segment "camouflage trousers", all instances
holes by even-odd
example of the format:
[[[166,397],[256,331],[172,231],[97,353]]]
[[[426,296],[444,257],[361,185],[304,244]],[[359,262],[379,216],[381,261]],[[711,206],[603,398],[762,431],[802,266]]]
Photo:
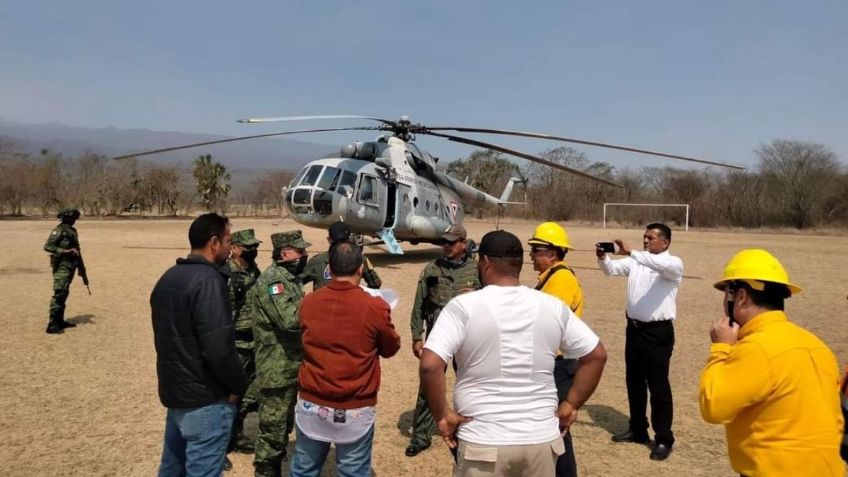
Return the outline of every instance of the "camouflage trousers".
[[[50,303],[49,310],[49,322],[48,326],[57,326],[63,322],[67,299],[69,295],[69,289],[75,273],[76,267],[73,262],[65,261],[58,261],[53,268],[53,296]]]
[[[249,384],[247,389],[239,404],[238,412],[236,414],[230,443],[228,448],[228,452],[232,451],[237,449],[244,452],[248,452],[252,451],[254,447],[254,443],[244,436],[243,431],[245,419],[250,412],[256,412],[258,409],[257,396],[257,384],[256,377],[255,360],[252,343],[236,340],[236,347],[241,364],[247,375]]]
[[[276,477],[280,475],[280,467],[286,456],[289,436],[294,426],[294,409],[297,397],[297,385],[295,381],[289,386],[282,388],[267,388],[259,389],[258,396],[258,405],[259,429],[256,440],[254,465],[256,477]]]

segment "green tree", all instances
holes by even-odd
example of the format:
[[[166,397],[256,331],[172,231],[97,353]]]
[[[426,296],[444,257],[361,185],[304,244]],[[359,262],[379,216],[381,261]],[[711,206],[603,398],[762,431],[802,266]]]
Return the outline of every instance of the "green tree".
[[[225,166],[219,163],[212,161],[212,156],[208,154],[200,156],[193,161],[193,175],[196,185],[197,194],[204,207],[208,210],[224,210],[224,202],[231,188],[230,182],[231,176],[227,171]]]

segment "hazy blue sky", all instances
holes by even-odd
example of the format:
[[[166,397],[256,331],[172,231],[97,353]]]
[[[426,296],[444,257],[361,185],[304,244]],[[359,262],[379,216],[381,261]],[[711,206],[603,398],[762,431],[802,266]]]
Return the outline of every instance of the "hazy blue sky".
[[[483,1],[354,2],[348,1],[71,1],[7,0],[0,3],[0,118],[29,123],[60,122],[77,126],[141,128],[239,135],[285,130],[289,125],[238,125],[233,120],[247,116],[318,114],[365,114],[394,118],[404,114],[431,125],[467,125],[529,130],[600,140],[750,164],[757,144],[781,137],[829,144],[846,162],[848,153],[848,1],[553,1],[549,2]],[[447,160],[466,155],[471,150],[431,138],[418,142]],[[585,148],[593,160],[608,160],[620,167],[628,165],[634,156]],[[505,139],[499,142],[535,153],[549,147],[548,143]],[[325,135],[300,138],[326,144],[341,143],[354,136]]]

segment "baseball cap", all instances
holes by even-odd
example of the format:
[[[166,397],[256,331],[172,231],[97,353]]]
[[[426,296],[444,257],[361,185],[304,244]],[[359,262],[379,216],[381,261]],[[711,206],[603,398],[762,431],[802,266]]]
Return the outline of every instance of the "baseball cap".
[[[478,255],[483,256],[510,258],[522,258],[524,254],[523,246],[518,237],[513,234],[503,230],[497,230],[485,234],[482,239],[479,248]]]
[[[465,240],[467,237],[467,231],[461,224],[457,224],[450,227],[440,238],[447,241],[452,242],[459,240]]]
[[[337,221],[330,225],[328,229],[328,236],[331,243],[334,244],[340,241],[348,240],[351,234],[351,232],[347,225],[343,222]]]

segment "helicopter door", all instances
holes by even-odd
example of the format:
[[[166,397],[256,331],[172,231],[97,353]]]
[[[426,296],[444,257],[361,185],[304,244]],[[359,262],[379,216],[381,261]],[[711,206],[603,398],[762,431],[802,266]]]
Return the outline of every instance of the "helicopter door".
[[[383,228],[387,228],[389,229],[394,228],[396,219],[397,207],[397,186],[395,181],[389,181],[387,187],[385,214],[385,219],[383,224]]]
[[[359,178],[359,183],[355,193],[355,201],[349,202],[345,222],[352,226],[368,230],[376,230],[383,228],[384,218],[384,213],[382,212],[385,206],[385,188],[378,177],[370,174],[361,174]]]

